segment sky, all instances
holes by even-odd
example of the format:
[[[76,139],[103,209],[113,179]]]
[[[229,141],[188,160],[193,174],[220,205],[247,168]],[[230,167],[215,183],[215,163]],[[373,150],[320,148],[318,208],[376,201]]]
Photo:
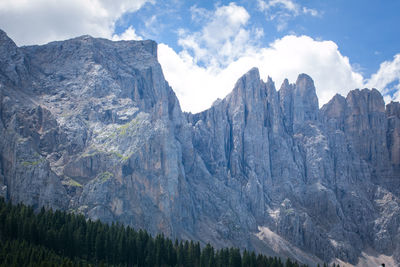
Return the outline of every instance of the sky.
[[[272,78],[278,91],[285,77],[293,84],[300,73],[307,73],[313,78],[321,106],[326,103],[337,93],[346,96],[349,91],[358,88],[378,88],[387,103],[400,100],[400,1],[396,0],[256,0],[247,1],[141,0],[0,0],[0,26],[19,46],[41,44],[57,40],[63,40],[86,34],[115,40],[133,40],[152,39],[158,43],[158,57],[166,79],[174,90],[184,111],[197,112],[209,108],[216,99],[225,97],[233,88],[236,81],[252,67],[258,67],[262,79]]]

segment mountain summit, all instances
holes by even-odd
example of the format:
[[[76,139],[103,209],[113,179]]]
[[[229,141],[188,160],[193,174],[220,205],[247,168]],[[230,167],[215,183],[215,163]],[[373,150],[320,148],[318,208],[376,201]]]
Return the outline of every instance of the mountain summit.
[[[369,266],[383,259],[388,265],[400,264],[400,103],[385,105],[381,94],[375,89],[353,90],[345,97],[338,95],[320,109],[312,78],[301,73],[294,85],[285,80],[278,92],[272,80],[262,81],[258,70],[254,68],[240,78],[231,93],[223,99],[215,102],[211,108],[198,114],[183,113],[173,91],[165,80],[157,56],[157,44],[152,41],[112,41],[85,36],[39,46],[18,47],[0,30],[0,173],[1,195],[14,202],[24,202],[37,208],[44,206],[81,213],[90,218],[110,222],[117,221],[155,233],[161,232],[173,238],[194,239],[220,247],[232,245],[272,255],[289,256],[305,263],[336,262]]]

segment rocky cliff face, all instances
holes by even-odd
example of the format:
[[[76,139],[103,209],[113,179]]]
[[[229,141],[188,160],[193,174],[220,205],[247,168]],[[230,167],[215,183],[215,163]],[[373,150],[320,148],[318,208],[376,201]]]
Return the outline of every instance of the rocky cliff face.
[[[390,163],[391,163],[393,167],[398,173],[400,170],[400,106],[399,102],[392,102],[387,105],[386,109],[387,137],[387,145],[389,152]]]
[[[194,239],[220,246],[232,245],[274,255],[290,256],[307,263],[340,260],[354,264],[367,255],[384,255],[393,262],[400,263],[400,103],[392,103],[385,107],[382,97],[377,90],[353,90],[346,98],[337,95],[320,110],[312,78],[302,73],[294,85],[285,80],[278,92],[272,80],[262,81],[257,69],[252,69],[238,80],[231,94],[205,111],[197,114],[182,113],[176,96],[164,78],[157,57],[157,45],[151,41],[126,41],[116,42],[84,36],[61,42],[55,42],[42,46],[16,47],[4,32],[0,32],[0,134],[0,171],[1,195],[13,201],[80,212],[93,219],[100,219],[107,222],[118,221],[155,233],[161,231],[172,237]]]

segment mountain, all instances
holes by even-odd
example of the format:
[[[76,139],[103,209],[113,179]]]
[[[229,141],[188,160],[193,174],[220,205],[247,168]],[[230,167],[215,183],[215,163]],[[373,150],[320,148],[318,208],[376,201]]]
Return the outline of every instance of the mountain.
[[[0,173],[1,195],[13,202],[23,202],[37,208],[44,206],[83,214],[88,217],[106,222],[118,221],[136,228],[143,228],[154,234],[161,232],[172,238],[191,239],[219,247],[233,246],[250,249],[270,255],[288,256],[309,264],[334,261],[362,266],[374,266],[382,261],[389,265],[400,264],[400,105],[396,101],[385,106],[381,93],[374,89],[353,90],[345,97],[338,95],[320,109],[312,78],[301,73],[294,85],[285,80],[278,92],[271,78],[264,82],[255,68],[242,76],[228,96],[215,102],[211,108],[198,114],[185,113],[181,111],[178,99],[164,78],[161,67],[157,60],[157,44],[152,41],[112,41],[85,36],[41,46],[18,47],[0,30]]]

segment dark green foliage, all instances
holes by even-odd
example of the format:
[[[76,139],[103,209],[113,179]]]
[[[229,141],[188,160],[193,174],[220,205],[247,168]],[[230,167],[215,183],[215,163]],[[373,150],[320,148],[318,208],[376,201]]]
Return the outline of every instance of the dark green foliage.
[[[195,266],[203,267],[213,266],[220,267],[227,266],[240,267],[244,266],[255,267],[267,266],[286,267],[300,267],[299,263],[288,260],[284,263],[278,258],[269,257],[246,250],[242,253],[236,248],[224,248],[216,251],[209,243],[201,249],[199,242],[187,241],[173,241],[161,234],[154,238],[142,230],[136,231],[129,227],[125,227],[118,223],[104,224],[99,221],[86,220],[84,216],[64,212],[41,209],[40,213],[35,213],[32,208],[21,204],[14,206],[0,198],[0,266],[151,266]]]

